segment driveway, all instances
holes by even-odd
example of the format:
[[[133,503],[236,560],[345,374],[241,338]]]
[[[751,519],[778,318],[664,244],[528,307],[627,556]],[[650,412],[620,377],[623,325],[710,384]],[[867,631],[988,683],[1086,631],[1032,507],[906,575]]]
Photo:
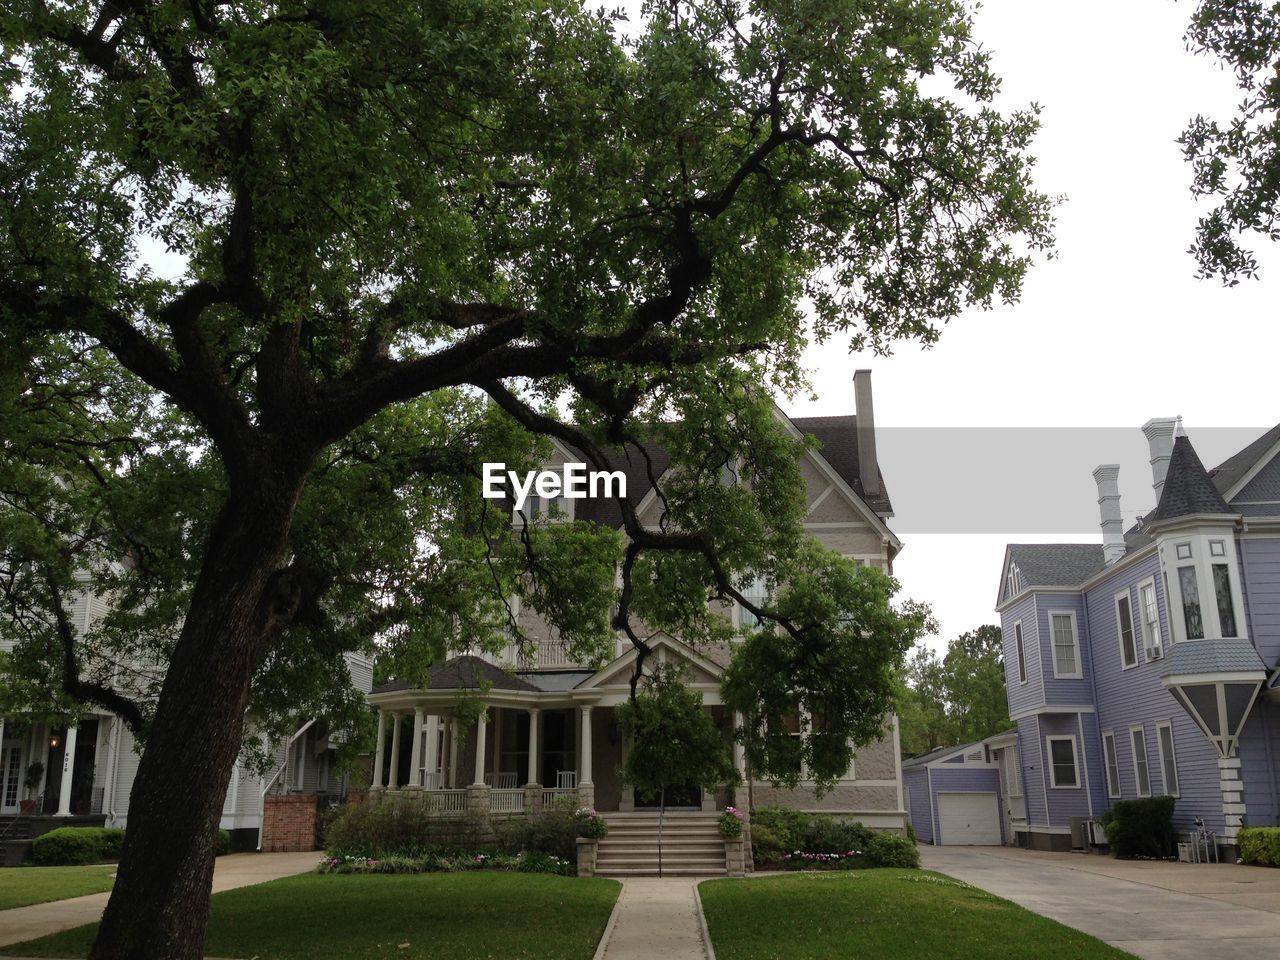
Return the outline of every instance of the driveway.
[[[109,898],[109,892],[0,911],[0,948],[99,920]],[[233,854],[220,857],[216,861],[212,889],[214,893],[268,881],[313,870],[321,856],[318,852],[299,853]]]
[[[1140,861],[1122,861],[1099,855],[1048,853],[998,847],[920,847],[923,865],[963,881],[1101,939],[1147,960],[1255,960],[1259,957],[1280,956],[1280,870],[1232,865],[1201,865]]]

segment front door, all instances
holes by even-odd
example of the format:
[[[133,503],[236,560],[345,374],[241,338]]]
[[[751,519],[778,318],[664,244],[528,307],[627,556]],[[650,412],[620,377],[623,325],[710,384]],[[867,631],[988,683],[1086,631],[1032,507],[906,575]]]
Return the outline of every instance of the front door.
[[[22,746],[14,745],[0,750],[0,813],[16,813],[19,809],[19,802],[22,798]]]

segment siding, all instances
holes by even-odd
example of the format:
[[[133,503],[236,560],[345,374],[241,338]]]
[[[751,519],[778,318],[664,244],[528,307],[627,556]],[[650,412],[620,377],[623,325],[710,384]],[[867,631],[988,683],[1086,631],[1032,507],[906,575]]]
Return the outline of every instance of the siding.
[[[1043,745],[1039,732],[1040,728],[1039,717],[1031,716],[1018,721],[1018,748],[1028,825],[1051,826],[1046,817],[1046,797],[1043,770]]]
[[[1241,734],[1239,752],[1246,807],[1245,824],[1249,826],[1272,826],[1280,824],[1280,703],[1260,698],[1255,704]]]
[[[908,820],[912,825],[920,842],[933,843],[933,829],[931,811],[931,797],[928,784],[928,770],[922,766],[903,771],[904,786],[908,792],[907,802],[908,808]]]
[[[1240,551],[1250,633],[1262,659],[1269,668],[1275,668],[1280,661],[1280,538],[1249,538],[1240,540]]]
[[[1035,655],[1039,633],[1036,623],[1034,596],[1025,599],[1001,614],[1006,682],[1010,712],[1016,714],[1043,705],[1044,699],[1042,667],[1040,659]],[[1015,624],[1021,620],[1023,627],[1023,643],[1026,657],[1027,679],[1026,684],[1020,683],[1016,653]]]
[[[1091,702],[1093,668],[1087,652],[1087,619],[1084,597],[1078,593],[1036,594],[1037,635],[1040,639],[1036,649],[1043,681],[1043,702],[1047,705],[1079,705]],[[1050,613],[1072,613],[1075,619],[1082,679],[1063,679],[1054,676],[1054,654],[1049,619]]]
[[[1040,745],[1042,752],[1042,790],[1047,783],[1049,826],[1070,827],[1071,817],[1087,817],[1091,815],[1090,793],[1085,783],[1092,787],[1096,774],[1088,768],[1089,762],[1096,751],[1090,744],[1081,741],[1080,732],[1081,721],[1078,714],[1047,714],[1040,717]],[[1076,741],[1078,787],[1053,787],[1044,739],[1051,736],[1070,736]],[[1102,811],[1095,802],[1092,809],[1093,814],[1100,815]],[[1086,735],[1091,727],[1085,726]]]

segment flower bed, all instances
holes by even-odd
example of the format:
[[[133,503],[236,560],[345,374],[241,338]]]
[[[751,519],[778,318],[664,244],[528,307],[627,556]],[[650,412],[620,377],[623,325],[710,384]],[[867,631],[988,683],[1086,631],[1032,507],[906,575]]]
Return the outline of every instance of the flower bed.
[[[356,855],[329,854],[321,858],[316,871],[323,874],[412,874],[446,872],[463,872],[487,870],[513,872],[544,873],[566,876],[573,875],[573,867],[567,859],[548,854],[526,851],[514,854],[452,852],[429,854],[421,856],[390,856],[379,858]]]
[[[783,856],[782,861],[785,867],[791,869],[806,869],[839,867],[850,868],[863,865],[859,861],[864,856],[861,850],[851,850],[841,853],[815,853],[800,851],[794,851]]]
[[[577,827],[578,835],[584,838],[598,840],[608,835],[608,823],[594,808],[582,807],[575,810],[573,817]]]
[[[743,814],[735,806],[728,806],[720,816],[718,823],[721,836],[726,839],[736,839],[742,836],[743,822]]]

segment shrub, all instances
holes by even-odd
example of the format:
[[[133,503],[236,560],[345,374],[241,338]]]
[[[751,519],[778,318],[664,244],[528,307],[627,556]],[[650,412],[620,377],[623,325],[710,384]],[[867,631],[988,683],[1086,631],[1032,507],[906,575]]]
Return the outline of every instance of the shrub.
[[[1240,854],[1245,863],[1265,866],[1280,867],[1280,827],[1249,827],[1241,829],[1238,837]]]
[[[575,810],[573,817],[580,837],[598,840],[608,835],[608,823],[594,808],[582,807]]]
[[[918,837],[912,823],[906,823],[906,837],[914,844],[918,844]]]
[[[229,854],[232,848],[232,842],[230,832],[224,829],[219,829],[217,833],[216,854],[218,856]]]
[[[1171,856],[1175,852],[1176,836],[1172,822],[1175,801],[1171,796],[1155,797],[1116,801],[1102,818],[1110,848],[1117,857],[1142,857],[1161,858]]]
[[[571,809],[551,808],[533,816],[515,819],[505,824],[495,825],[498,850],[510,854],[525,852],[546,854],[576,863],[577,850],[578,824]]]
[[[775,828],[768,826],[753,819],[750,830],[752,858],[754,864],[757,868],[770,867],[780,864],[786,854],[790,852]]]
[[[722,837],[728,839],[736,839],[741,837],[743,816],[737,808],[729,805],[720,816],[718,821],[719,831]]]
[[[429,816],[423,808],[415,804],[391,800],[377,805],[351,804],[340,811],[327,826],[325,839],[327,850],[340,854],[376,858],[391,856],[414,856],[447,848],[477,849],[481,846],[479,825],[471,818],[451,819]]]
[[[887,833],[880,833],[873,836],[866,849],[868,865],[874,867],[918,868],[920,864],[918,851],[915,844],[910,838]]]
[[[316,872],[328,874],[410,874],[491,870],[548,873],[567,876],[575,873],[572,865],[566,859],[535,852],[522,852],[515,855],[454,851],[434,853],[414,857],[392,856],[377,858],[350,855],[340,856],[328,855],[320,860]]]
[[[50,866],[81,865],[118,860],[125,835],[124,830],[96,827],[64,827],[53,830],[34,839],[32,845],[32,860],[39,865]]]

